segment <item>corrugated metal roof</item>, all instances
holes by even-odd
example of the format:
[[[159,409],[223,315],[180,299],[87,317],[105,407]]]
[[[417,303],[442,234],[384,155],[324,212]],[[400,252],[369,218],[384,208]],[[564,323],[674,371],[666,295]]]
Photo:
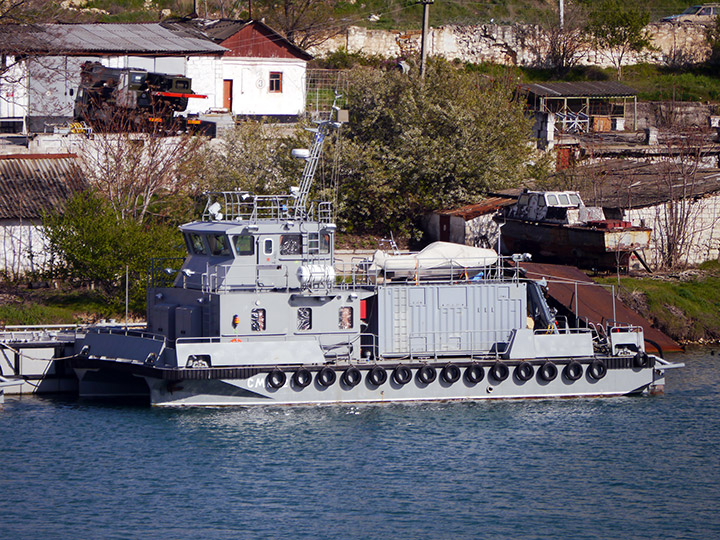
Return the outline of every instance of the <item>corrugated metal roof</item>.
[[[215,20],[198,18],[186,18],[182,19],[165,21],[161,23],[163,27],[180,32],[184,32],[189,35],[206,39],[210,39],[216,43],[220,43],[235,34],[253,21],[225,19],[219,19]]]
[[[644,331],[644,337],[649,342],[645,345],[649,351],[657,350],[652,344],[656,344],[664,351],[678,351],[683,350],[675,341],[660,331],[652,327],[651,323],[624,304],[618,300],[615,301],[615,311],[613,315],[613,298],[611,292],[606,288],[596,284],[585,274],[575,267],[549,264],[529,263],[521,263],[520,266],[527,271],[527,277],[534,279],[540,279],[544,277],[548,280],[548,293],[553,299],[584,320],[600,325],[613,321],[642,327]]]
[[[85,183],[77,165],[77,157],[73,154],[45,154],[41,155],[27,154],[0,155],[0,219],[40,219],[44,212],[60,207],[75,193],[85,189]]]
[[[227,49],[206,39],[168,29],[159,24],[101,24],[52,24],[35,26],[23,32],[14,26],[15,30],[23,41],[21,50],[25,52],[50,52],[71,54],[94,53],[159,54],[220,54]]]
[[[620,159],[603,161],[599,164],[562,171],[564,176],[571,179],[574,185],[583,186],[579,191],[584,203],[588,206],[600,206],[606,208],[628,209],[652,206],[670,201],[674,191],[676,199],[683,192],[689,197],[702,197],[707,195],[720,193],[720,168],[700,168],[693,172],[691,167],[685,166],[685,180],[679,162],[666,161],[658,163],[651,163]]]
[[[612,81],[590,81],[586,82],[552,82],[521,85],[521,89],[536,96],[556,98],[587,97],[629,97],[637,95],[637,91],[623,84]]]

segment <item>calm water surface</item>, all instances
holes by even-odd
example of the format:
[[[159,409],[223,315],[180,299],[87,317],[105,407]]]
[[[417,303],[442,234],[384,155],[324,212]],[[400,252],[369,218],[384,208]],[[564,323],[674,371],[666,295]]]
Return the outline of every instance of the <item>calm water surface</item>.
[[[8,398],[0,414],[0,537],[9,539],[62,538],[226,538],[359,539],[592,538],[703,539],[720,538],[720,357],[698,349],[675,359],[686,361],[686,369],[669,372],[665,396],[655,397],[483,403],[285,408],[169,410],[39,398]]]

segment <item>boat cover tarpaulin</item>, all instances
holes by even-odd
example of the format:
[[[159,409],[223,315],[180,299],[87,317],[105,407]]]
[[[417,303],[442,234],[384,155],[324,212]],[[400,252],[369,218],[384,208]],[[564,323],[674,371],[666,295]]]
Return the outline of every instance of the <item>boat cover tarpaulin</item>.
[[[371,262],[370,271],[376,271],[381,270],[397,274],[406,274],[410,275],[419,272],[441,269],[479,268],[495,264],[498,258],[497,254],[493,249],[480,248],[447,242],[434,242],[429,245],[419,252],[403,255],[393,255],[379,250],[374,253]]]
[[[521,267],[526,270],[528,278],[535,279],[547,278],[548,284],[548,294],[557,302],[564,306],[580,318],[600,326],[613,321],[643,327],[646,343],[646,351],[657,352],[658,347],[664,352],[675,352],[684,350],[679,344],[657,329],[652,327],[650,322],[617,299],[615,301],[615,308],[613,313],[613,299],[610,289],[596,284],[584,273],[576,267],[541,263],[520,263]]]

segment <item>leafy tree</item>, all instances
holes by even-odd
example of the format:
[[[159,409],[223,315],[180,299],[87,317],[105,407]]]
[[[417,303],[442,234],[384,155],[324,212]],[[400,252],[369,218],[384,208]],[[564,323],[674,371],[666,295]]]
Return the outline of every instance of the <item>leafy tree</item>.
[[[618,81],[622,79],[622,66],[628,55],[633,52],[638,53],[651,48],[650,37],[646,29],[649,19],[649,12],[639,3],[628,3],[621,0],[602,0],[598,2],[593,2],[589,14],[589,20],[587,31],[595,47],[605,54],[616,68]]]
[[[127,265],[129,276],[129,288],[132,294],[131,306],[134,311],[142,311],[145,304],[145,283],[150,260],[155,257],[177,257],[183,255],[182,240],[176,228],[172,225],[153,222],[142,224],[134,220],[121,220],[105,197],[90,189],[71,198],[64,209],[59,209],[46,215],[43,221],[51,252],[55,260],[53,276],[96,286],[110,302],[120,306],[125,284],[125,271]]]
[[[347,28],[347,23],[340,20],[333,19],[333,9],[342,2],[335,0],[257,0],[253,5],[253,18],[258,20],[262,17],[267,19],[268,24],[279,31],[292,43],[302,48],[307,48],[318,45]]]
[[[430,62],[424,83],[415,68],[409,76],[396,70],[385,72],[357,67],[351,72],[348,100],[350,112],[349,140],[343,140],[339,193],[339,218],[349,232],[371,232],[385,234],[389,231],[417,234],[416,224],[419,217],[432,210],[472,202],[489,190],[515,185],[526,176],[531,152],[529,145],[530,126],[520,103],[513,100],[513,87],[508,80],[493,80],[455,68],[447,62],[435,59]]]

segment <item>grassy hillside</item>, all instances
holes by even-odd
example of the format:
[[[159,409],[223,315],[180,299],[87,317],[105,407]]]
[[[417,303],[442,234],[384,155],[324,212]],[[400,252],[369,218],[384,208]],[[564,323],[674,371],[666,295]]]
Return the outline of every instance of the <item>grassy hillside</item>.
[[[430,25],[437,26],[448,24],[473,24],[493,22],[500,24],[509,24],[515,22],[537,22],[547,16],[547,12],[557,12],[558,0],[438,0],[430,6]],[[328,4],[329,15],[336,19],[342,19],[351,24],[373,28],[416,29],[421,26],[422,6],[412,0],[317,0]],[[86,16],[102,22],[126,22],[155,21],[162,17],[162,10],[169,10],[172,15],[186,15],[193,10],[193,0],[154,0],[150,2],[143,0],[88,0],[84,7],[107,12],[94,14],[86,11]],[[247,17],[248,1],[234,2],[226,0],[197,0],[198,11],[201,16],[241,18]],[[648,7],[653,21],[665,16],[682,12],[690,3],[685,0],[639,0]],[[259,12],[271,1],[255,0],[252,7]]]

